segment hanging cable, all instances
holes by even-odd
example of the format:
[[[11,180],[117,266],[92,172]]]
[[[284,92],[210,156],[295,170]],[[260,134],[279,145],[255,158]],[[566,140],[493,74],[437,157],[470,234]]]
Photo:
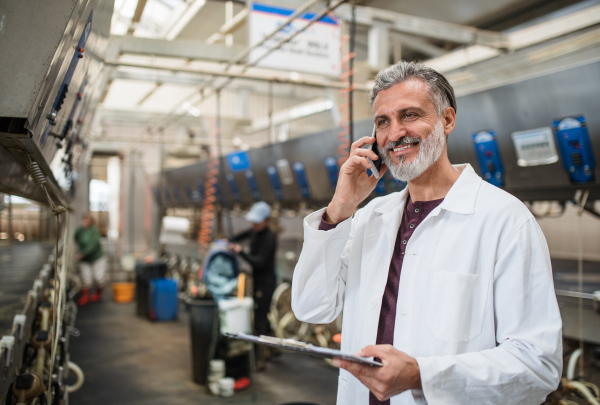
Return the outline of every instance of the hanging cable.
[[[216,94],[216,125],[217,129],[216,133],[217,137],[217,147],[220,165],[220,171],[222,183],[226,183],[225,174],[225,159],[222,148],[221,133],[221,93],[219,90]],[[223,196],[222,198],[226,213],[226,218],[228,233],[228,238],[233,237],[233,227],[232,223],[231,212],[228,199]]]
[[[205,192],[201,214],[200,230],[198,236],[198,253],[202,258],[208,250],[212,237],[212,231],[216,207],[216,193],[219,170],[219,165],[217,147],[217,133],[218,129],[216,123],[216,119],[212,119],[212,130],[210,136],[212,141],[211,158],[207,165],[207,175],[205,183]],[[203,267],[199,267],[198,277],[202,278]]]
[[[355,72],[353,61],[355,57],[354,46],[355,25],[354,22],[350,26],[350,35],[342,35],[341,39],[342,71],[341,81],[345,83],[346,87],[340,91],[341,95],[344,100],[339,106],[341,119],[340,126],[340,130],[338,137],[340,144],[338,147],[338,152],[341,157],[338,160],[338,165],[342,166],[349,156],[353,135],[353,127],[352,123],[353,117],[353,107],[352,102],[354,86],[353,79]],[[353,11],[353,20],[355,19]]]

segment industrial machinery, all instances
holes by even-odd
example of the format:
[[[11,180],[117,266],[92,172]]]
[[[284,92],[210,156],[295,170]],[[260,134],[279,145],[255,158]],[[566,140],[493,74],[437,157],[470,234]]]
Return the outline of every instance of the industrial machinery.
[[[75,185],[75,173],[86,146],[85,140],[93,111],[101,95],[99,89],[106,76],[102,56],[107,43],[114,2],[107,0],[65,0],[46,2],[26,0],[0,3],[0,72],[0,174],[0,192],[20,196],[49,205],[56,218],[57,229],[54,252],[43,267],[27,296],[23,310],[15,315],[13,328],[0,342],[0,396],[3,404],[28,404],[37,403],[68,404],[68,394],[78,389],[83,382],[83,373],[69,358],[69,338],[78,332],[74,327],[77,308],[72,301],[76,288],[69,288],[73,268],[72,243],[74,224],[70,219]],[[78,374],[78,381],[73,387],[64,384],[70,370]]]
[[[589,190],[588,201],[600,199],[600,187],[593,156],[600,155],[600,120],[594,112],[600,109],[600,101],[597,96],[597,76],[600,72],[600,62],[594,62],[585,65],[458,98],[459,111],[455,130],[449,135],[448,146],[450,160],[455,163],[470,163],[483,178],[504,189],[524,201],[571,200],[578,189]],[[230,165],[234,155],[229,156],[229,171],[219,177],[220,190],[224,190],[224,197],[245,207],[251,206],[257,196],[270,203],[278,201],[285,207],[293,208],[303,201],[315,208],[325,206],[333,195],[338,167],[331,162],[338,148],[337,128],[282,143],[235,154],[235,158],[244,162],[244,169],[237,171]],[[206,175],[206,161],[189,166],[165,171],[155,180],[158,190],[168,184],[184,191],[184,184],[202,184]],[[401,189],[403,185],[396,185],[390,177],[373,192],[372,197]],[[165,194],[161,199],[163,206],[201,206],[201,201],[188,198],[182,203],[176,202]],[[354,123],[355,138],[368,134],[373,124],[368,121]],[[575,114],[569,119],[554,120],[563,110]],[[252,183],[244,178],[246,170],[252,170]],[[552,100],[552,103],[540,103],[539,99]],[[492,125],[493,132],[481,130]],[[575,85],[578,91],[567,91]],[[202,189],[194,190],[202,196]],[[560,149],[560,159],[555,152]]]
[[[114,2],[106,0],[65,0],[41,3],[32,0],[3,2],[0,8],[3,24],[0,52],[3,56],[0,60],[0,87],[2,94],[0,101],[0,167],[3,175],[0,179],[0,191],[47,203],[48,196],[37,184],[29,180],[29,176],[35,178],[51,191],[55,199],[64,201],[67,197],[61,186],[68,188],[72,185],[71,176],[85,146],[84,135],[90,123],[90,117],[100,96],[99,87],[102,81],[103,67],[102,57],[107,41]],[[51,163],[57,154],[63,170],[52,173]]]

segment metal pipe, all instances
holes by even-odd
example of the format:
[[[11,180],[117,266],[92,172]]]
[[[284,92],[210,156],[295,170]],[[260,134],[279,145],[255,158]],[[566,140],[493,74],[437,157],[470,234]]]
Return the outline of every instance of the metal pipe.
[[[251,63],[247,63],[242,66],[242,74],[249,67],[254,66],[271,53],[303,32],[324,16],[348,0],[337,0],[312,18],[305,26],[282,40],[277,44],[269,49],[258,59]],[[247,48],[228,62],[224,70],[226,72],[233,64],[238,62],[247,55],[255,48],[259,47],[282,30],[299,15],[307,9],[318,2],[320,0],[310,0],[298,9],[279,27],[258,43]],[[215,77],[204,82],[198,90],[201,95],[206,88],[214,83]],[[221,90],[231,82],[233,75],[228,74],[230,78],[214,90],[213,94]],[[164,120],[155,126],[163,125],[174,113],[180,107],[176,107]],[[188,101],[196,95],[194,93],[191,97],[187,97],[184,101]],[[208,96],[205,96],[201,101],[205,100]]]

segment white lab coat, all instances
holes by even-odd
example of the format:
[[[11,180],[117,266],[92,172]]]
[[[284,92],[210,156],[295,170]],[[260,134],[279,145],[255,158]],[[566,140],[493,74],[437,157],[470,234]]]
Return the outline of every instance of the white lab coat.
[[[415,230],[407,245],[400,278],[393,346],[418,360],[423,390],[407,391],[391,398],[391,405],[408,404],[541,404],[550,392],[557,388],[562,370],[562,324],[553,285],[550,258],[545,238],[531,213],[518,199],[481,179],[468,164],[454,166],[462,173],[441,204],[431,212]],[[342,351],[352,353],[375,343],[382,299],[397,234],[408,193],[406,189],[374,200],[330,231],[318,231],[324,209],[312,213],[304,219],[304,246],[294,273],[292,287],[292,309],[299,320],[314,323],[330,323],[343,311]],[[337,405],[368,405],[368,389],[346,370],[340,370]]]

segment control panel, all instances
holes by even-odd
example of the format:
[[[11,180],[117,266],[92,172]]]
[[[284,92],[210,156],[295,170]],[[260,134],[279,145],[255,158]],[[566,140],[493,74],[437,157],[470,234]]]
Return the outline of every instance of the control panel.
[[[324,159],[324,163],[326,167],[328,176],[332,190],[335,191],[339,175],[339,167],[336,158],[330,156]]]
[[[479,165],[484,179],[490,183],[498,187],[502,187],[504,184],[504,169],[498,145],[496,139],[495,132],[491,131],[481,131],[472,135],[472,138]]]
[[[190,185],[187,181],[183,181],[183,187],[185,191],[187,197],[190,202],[198,202],[199,200],[199,195],[198,193],[193,191]]]
[[[310,199],[311,193],[309,185],[307,178],[304,164],[301,162],[295,162],[293,165],[293,170],[295,174],[299,189],[301,194],[304,199]]]
[[[276,166],[268,166],[266,170],[274,193],[277,200],[283,200],[283,192],[281,182],[277,170]]]
[[[172,199],[168,188],[167,186],[164,186],[163,190],[164,200],[166,204],[166,205],[170,205],[172,203]]]
[[[181,205],[184,203],[183,199],[179,189],[177,186],[178,185],[173,185],[172,187],[174,199],[175,199],[176,204]]]
[[[85,45],[91,31],[92,17],[92,13],[90,13],[85,27],[76,47],[76,50],[73,56],[66,74],[64,78],[50,112],[47,117],[48,121],[42,137],[41,144],[44,145],[51,130],[52,126],[56,125],[56,120],[64,102],[74,73],[80,59],[83,58]]]
[[[241,201],[241,198],[238,187],[233,174],[229,172],[226,176],[234,201],[238,203]]]
[[[586,121],[584,115],[554,120],[553,127],[563,164],[565,169],[569,175],[572,182],[577,183],[586,183],[594,181],[595,160],[590,140]]]
[[[74,120],[75,113],[83,97],[83,92],[87,83],[87,74],[82,82],[79,89],[77,93],[70,112],[67,120],[62,131],[58,136],[59,141],[57,144],[57,148],[62,148],[64,139],[68,136],[69,131],[73,128]],[[66,151],[67,154],[70,151]]]
[[[197,178],[196,183],[197,192],[199,195],[200,200],[202,200],[205,196],[205,187],[203,181]]]
[[[252,194],[254,201],[260,201],[260,193],[254,174],[252,170],[248,170],[244,173],[246,178]]]

